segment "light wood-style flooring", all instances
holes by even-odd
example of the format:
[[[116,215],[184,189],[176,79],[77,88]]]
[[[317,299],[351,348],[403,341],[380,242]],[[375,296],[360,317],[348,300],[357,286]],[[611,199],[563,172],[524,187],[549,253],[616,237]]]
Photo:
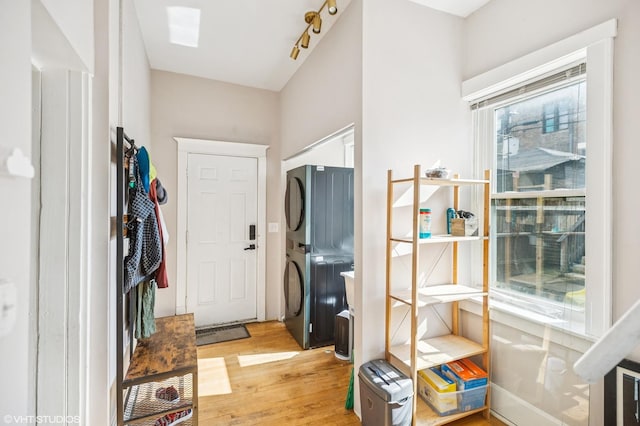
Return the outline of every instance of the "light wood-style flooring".
[[[276,425],[280,426],[297,425],[359,425],[360,421],[353,411],[344,409],[352,366],[348,361],[341,361],[334,356],[333,346],[302,351],[282,322],[268,322],[247,324],[250,338],[198,347],[199,415],[199,424],[204,426],[225,425]],[[503,425],[494,419],[488,421],[477,415],[451,424],[459,426],[474,426]]]

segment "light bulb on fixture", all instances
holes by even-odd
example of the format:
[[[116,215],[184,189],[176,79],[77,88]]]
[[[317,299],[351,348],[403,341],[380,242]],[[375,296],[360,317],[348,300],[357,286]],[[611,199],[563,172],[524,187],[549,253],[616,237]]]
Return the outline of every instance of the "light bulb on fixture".
[[[314,17],[312,22],[312,26],[313,32],[317,34],[321,32],[322,19],[321,18],[319,13],[316,13]]]
[[[320,33],[322,21],[319,12],[311,11],[310,11],[305,14],[305,22],[311,26],[314,33]]]
[[[336,0],[327,0],[327,3],[328,11],[330,15],[334,15],[337,13],[338,9],[337,10]]]

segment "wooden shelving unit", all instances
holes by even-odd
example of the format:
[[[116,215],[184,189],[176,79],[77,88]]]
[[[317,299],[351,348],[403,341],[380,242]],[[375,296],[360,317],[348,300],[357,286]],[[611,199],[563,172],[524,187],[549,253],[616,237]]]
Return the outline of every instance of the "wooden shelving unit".
[[[434,179],[422,177],[421,167],[416,164],[412,178],[393,179],[392,170],[388,170],[386,272],[386,309],[385,354],[388,361],[412,378],[414,388],[413,409],[413,425],[442,425],[478,412],[489,418],[489,407],[490,395],[488,386],[484,407],[447,416],[440,416],[429,407],[417,393],[418,371],[452,361],[473,356],[482,356],[482,369],[489,373],[490,340],[488,303],[489,287],[488,265],[489,259],[489,216],[490,174],[487,169],[483,180],[463,179]],[[461,237],[446,235],[436,235],[426,239],[419,239],[420,188],[425,185],[451,187],[453,194],[453,208],[459,210],[460,186],[475,186],[483,189],[483,224],[479,228],[480,236]],[[433,245],[450,244],[452,259],[451,281],[447,284],[419,287],[418,281],[422,268],[419,261],[421,248],[427,250]],[[467,244],[475,242],[482,242],[483,260],[483,276],[482,289],[458,284],[459,244]],[[423,339],[418,338],[418,319],[420,310],[438,304],[451,304],[452,314],[451,334]],[[413,185],[412,230],[410,236],[393,236],[393,205],[396,185]],[[482,341],[476,342],[460,336],[459,313],[459,301],[476,298],[482,301]],[[411,267],[411,280],[404,290],[399,290],[392,282],[393,250],[398,244],[410,245]],[[399,305],[407,305],[410,311],[410,343],[392,346],[391,314],[394,308]]]

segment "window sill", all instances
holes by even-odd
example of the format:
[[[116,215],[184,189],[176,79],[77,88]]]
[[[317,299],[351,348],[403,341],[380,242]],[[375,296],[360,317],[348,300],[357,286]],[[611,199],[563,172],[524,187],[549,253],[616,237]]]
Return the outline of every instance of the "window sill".
[[[554,318],[537,313],[533,313],[513,305],[490,298],[489,307],[491,321],[506,326],[519,330],[523,332],[542,339],[548,339],[554,343],[582,353],[586,352],[596,340],[596,337],[585,335],[569,328],[569,322],[565,320]],[[459,306],[463,310],[472,314],[481,316],[481,300],[472,299],[461,302]]]

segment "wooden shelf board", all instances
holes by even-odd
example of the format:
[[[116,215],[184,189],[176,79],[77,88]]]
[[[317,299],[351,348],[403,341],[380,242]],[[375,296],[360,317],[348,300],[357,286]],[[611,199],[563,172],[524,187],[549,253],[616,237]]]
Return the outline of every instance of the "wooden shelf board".
[[[436,426],[446,424],[459,419],[469,416],[473,414],[487,409],[488,407],[485,406],[481,408],[477,409],[445,416],[440,416],[428,406],[428,404],[419,396],[417,396],[417,407],[416,420],[415,424],[421,426]]]
[[[397,302],[410,306],[411,306],[411,297],[409,294],[409,299],[408,301],[405,297],[392,294],[388,296],[390,297]]]
[[[412,178],[403,178],[405,179],[399,179],[393,180],[390,182],[394,184],[403,183],[412,183],[414,179]]]
[[[410,237],[406,238],[398,238],[394,237],[390,239],[394,242],[402,243],[406,243],[410,244],[413,242],[411,238]]]
[[[124,419],[124,424],[132,424],[142,422],[149,420],[153,422],[166,414],[194,408],[193,397],[193,388],[194,378],[192,374],[188,374],[184,376],[177,376],[161,381],[145,383],[128,388],[125,400]],[[179,400],[174,402],[162,400],[156,397],[156,391],[161,388],[166,388],[172,385],[178,392]]]
[[[421,307],[434,304],[445,303],[469,299],[475,297],[479,297],[487,295],[487,293],[475,288],[458,284],[443,284],[441,285],[436,285],[423,287],[418,289],[418,306]],[[411,289],[397,291],[392,291],[391,297],[396,300],[410,305],[412,303],[411,296]]]
[[[422,177],[419,182],[423,185],[444,186],[454,186],[475,185],[486,184],[490,182],[488,180],[476,179],[443,179]]]
[[[489,183],[489,180],[479,179],[468,179],[452,178],[448,179],[420,177],[419,180],[421,185],[434,186],[457,186],[476,185],[480,185]],[[400,179],[395,179],[391,181],[392,184],[409,183],[413,183],[415,178],[402,178]]]
[[[420,370],[456,360],[484,353],[486,350],[482,345],[460,336],[454,335],[445,335],[418,341],[417,346],[418,353],[416,369]],[[392,346],[390,350],[391,355],[408,366],[411,364],[411,346],[408,342],[407,344]]]
[[[197,355],[194,320],[193,314],[187,314],[158,318],[156,320],[156,333],[148,338],[138,340],[138,344],[135,350],[126,376],[122,386],[127,387],[138,383],[153,381],[169,375],[178,375],[190,372],[197,372]]]
[[[418,244],[438,244],[456,242],[478,241],[481,240],[486,239],[489,237],[481,236],[453,236],[449,234],[442,234],[440,235],[434,235],[429,238],[423,238],[418,240]],[[394,242],[403,243],[409,243],[409,244],[413,242],[410,236],[408,237],[393,237],[390,239]]]

